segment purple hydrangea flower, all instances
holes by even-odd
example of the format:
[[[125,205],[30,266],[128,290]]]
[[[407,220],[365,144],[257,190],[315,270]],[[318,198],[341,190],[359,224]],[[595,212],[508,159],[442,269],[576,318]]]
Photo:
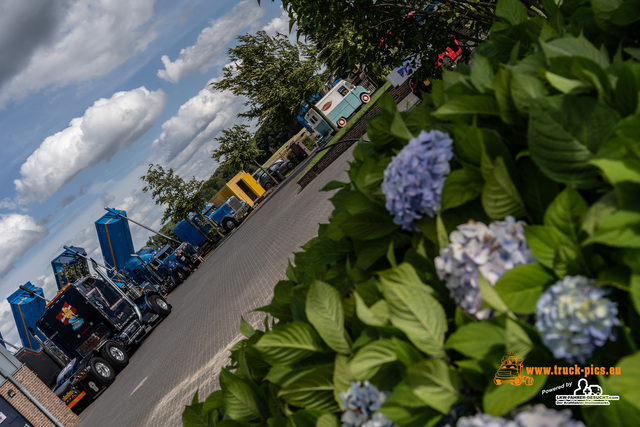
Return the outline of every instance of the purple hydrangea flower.
[[[449,162],[453,156],[452,147],[453,141],[448,134],[435,130],[429,132],[423,131],[409,142],[391,161],[385,170],[382,186],[382,190],[386,198],[386,208],[394,216],[394,222],[406,230],[415,230],[414,221],[421,218],[425,214],[431,217],[435,216],[440,207],[442,190],[445,178],[450,172]]]
[[[339,393],[342,398],[341,408],[344,412],[341,418],[342,425],[348,427],[392,427],[394,424],[383,414],[375,411],[382,406],[388,395],[388,393],[381,392],[373,385],[366,381],[362,383],[358,382],[353,382],[347,393]]]
[[[596,348],[604,345],[608,339],[615,339],[615,333],[614,326],[619,325],[617,304],[605,298],[605,291],[601,288],[595,286],[595,280],[580,276],[567,276],[562,280],[557,282],[543,293],[536,304],[536,328],[540,331],[542,340],[558,359],[563,359],[570,363],[579,362],[584,364]]]
[[[478,284],[478,271],[480,271],[490,284],[494,285],[503,273],[517,265],[530,264],[536,261],[526,242],[522,221],[516,221],[513,217],[509,216],[503,221],[492,222],[488,227],[484,224],[470,221],[457,227],[450,235],[450,243],[447,247],[440,250],[440,256],[435,258],[436,271],[440,279],[445,281],[455,302],[464,310],[479,319],[488,318],[493,312],[487,308],[480,310],[483,301]]]
[[[472,416],[467,416],[459,419],[456,425],[458,427],[515,427],[514,423],[505,419],[500,417],[496,417],[483,413],[479,413]]]

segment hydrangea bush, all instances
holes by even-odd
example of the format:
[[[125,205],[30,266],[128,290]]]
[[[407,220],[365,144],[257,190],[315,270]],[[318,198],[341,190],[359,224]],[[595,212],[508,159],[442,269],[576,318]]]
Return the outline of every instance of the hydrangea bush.
[[[499,18],[484,44],[474,51],[472,68],[461,66],[444,76],[411,112],[400,113],[389,95],[378,99],[382,112],[366,124],[370,142],[361,141],[354,150],[347,183],[331,182],[324,189],[333,192],[334,213],[288,267],[286,278],[275,285],[272,302],[258,310],[266,314],[264,327],[255,329],[241,319],[240,329],[246,338],[232,348],[228,366],[217,372],[221,388],[202,400],[197,395],[183,413],[184,426],[427,426],[636,425],[640,415],[637,375],[640,370],[640,68],[640,49],[632,0],[587,0],[544,1],[540,16],[530,16],[517,0],[498,0],[495,11]],[[620,396],[608,406],[556,407],[555,394],[572,394],[581,377],[607,395]],[[568,375],[569,369],[589,367],[618,368],[622,375]],[[496,377],[506,362],[524,367],[514,384]]]

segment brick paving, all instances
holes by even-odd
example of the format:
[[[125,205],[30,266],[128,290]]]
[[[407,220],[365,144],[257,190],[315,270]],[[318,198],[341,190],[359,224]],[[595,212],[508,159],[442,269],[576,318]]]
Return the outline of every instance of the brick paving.
[[[88,408],[81,415],[81,427],[141,427],[182,426],[181,414],[185,405],[190,403],[195,391],[199,390],[200,402],[217,388],[217,377],[221,368],[228,363],[229,347],[242,338],[239,334],[240,316],[257,327],[262,323],[262,315],[251,311],[270,302],[274,285],[285,276],[287,264],[306,242],[317,235],[318,224],[327,222],[333,208],[328,199],[332,193],[318,192],[327,182],[334,180],[347,181],[347,162],[353,160],[351,147],[302,190],[295,182],[305,167],[304,162],[291,175],[200,267],[188,280],[171,294],[168,299],[173,308],[172,314],[153,332],[131,358],[130,364],[117,378],[114,384]]]

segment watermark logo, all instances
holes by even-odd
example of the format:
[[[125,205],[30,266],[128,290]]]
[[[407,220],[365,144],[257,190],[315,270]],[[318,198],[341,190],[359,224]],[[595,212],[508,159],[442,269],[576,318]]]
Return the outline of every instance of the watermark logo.
[[[495,375],[493,380],[496,385],[501,385],[505,383],[508,383],[515,386],[519,386],[523,384],[529,386],[533,385],[534,379],[533,377],[525,375],[523,363],[524,359],[517,357],[517,353],[510,353],[501,358],[501,364]]]
[[[573,391],[573,395],[556,395],[556,405],[571,406],[579,405],[584,406],[584,405],[595,406],[610,405],[610,400],[619,400],[619,396],[615,395],[604,395],[602,388],[598,385],[590,385],[585,378],[582,378],[578,381],[577,388]]]

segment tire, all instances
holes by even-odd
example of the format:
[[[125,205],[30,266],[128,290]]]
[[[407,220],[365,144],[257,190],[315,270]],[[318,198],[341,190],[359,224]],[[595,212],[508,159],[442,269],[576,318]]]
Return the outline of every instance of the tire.
[[[176,268],[173,272],[174,277],[178,283],[179,284],[183,283],[186,279],[186,274],[178,268]]]
[[[337,124],[338,128],[340,128],[344,127],[347,123],[347,122],[346,118],[342,117],[338,119]]]
[[[223,228],[228,232],[229,232],[235,228],[238,224],[236,220],[232,218],[228,217],[223,219],[222,224],[223,224]]]
[[[443,66],[449,70],[451,70],[454,68],[455,64],[453,60],[449,57],[445,57],[443,60]]]
[[[294,166],[290,161],[287,165],[287,169],[290,171],[294,169]]]
[[[153,312],[159,315],[163,318],[166,318],[171,312],[171,308],[164,298],[158,294],[153,294],[148,297],[148,302]]]
[[[360,96],[361,101],[365,104],[369,102],[370,101],[370,97],[369,94],[365,93],[362,93]]]
[[[494,383],[497,385],[501,385],[502,383],[503,382],[499,379],[494,378]]]
[[[120,344],[114,341],[109,341],[105,343],[100,352],[103,359],[119,372],[127,366],[129,362],[129,357],[127,353],[125,348]]]
[[[269,190],[270,189],[275,185],[270,181],[268,182],[264,185],[265,190]]]
[[[89,366],[91,369],[93,376],[102,384],[106,386],[110,385],[114,382],[116,374],[114,369],[107,361],[100,357],[93,357],[89,362]]]

